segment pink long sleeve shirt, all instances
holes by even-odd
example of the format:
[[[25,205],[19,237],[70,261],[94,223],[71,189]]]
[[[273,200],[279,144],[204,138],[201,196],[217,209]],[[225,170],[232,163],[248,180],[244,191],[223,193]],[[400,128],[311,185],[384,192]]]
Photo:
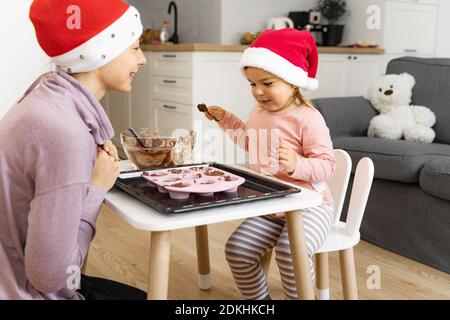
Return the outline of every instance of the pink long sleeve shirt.
[[[324,204],[330,203],[332,199],[331,192],[325,181],[333,175],[336,163],[333,153],[333,147],[328,128],[321,114],[315,109],[305,106],[296,107],[287,111],[273,113],[255,105],[246,124],[230,112],[226,112],[224,118],[219,122],[219,126],[226,131],[231,139],[249,152],[250,166],[254,171],[264,172],[266,168],[270,168],[269,161],[273,151],[272,146],[277,145],[271,142],[273,137],[278,137],[285,143],[290,146],[296,155],[297,161],[296,167],[293,173],[289,175],[281,171],[272,172],[274,176],[283,180],[323,194]]]

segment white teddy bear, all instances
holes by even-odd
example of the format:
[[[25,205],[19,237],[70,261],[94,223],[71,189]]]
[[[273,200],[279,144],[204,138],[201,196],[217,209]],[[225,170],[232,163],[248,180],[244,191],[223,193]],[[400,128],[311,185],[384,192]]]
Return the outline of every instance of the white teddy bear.
[[[412,90],[415,84],[415,78],[406,72],[398,75],[394,74],[384,76],[378,80],[374,86],[369,89],[366,97],[380,114],[371,119],[368,131],[368,136],[395,140],[403,138],[408,141],[424,143],[431,143],[435,137],[435,132],[431,127],[435,124],[436,120],[435,114],[428,107],[411,105]]]

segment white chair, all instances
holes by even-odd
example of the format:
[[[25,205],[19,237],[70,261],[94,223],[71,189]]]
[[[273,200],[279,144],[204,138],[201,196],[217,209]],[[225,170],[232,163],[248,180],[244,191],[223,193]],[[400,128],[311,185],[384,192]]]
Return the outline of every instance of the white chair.
[[[340,214],[336,216],[335,222],[329,235],[322,246],[316,254],[317,286],[317,290],[316,295],[318,299],[329,299],[328,268],[328,252],[339,251],[339,257],[341,272],[344,299],[357,299],[358,297],[353,247],[360,242],[360,235],[359,230],[372,184],[374,173],[374,165],[370,158],[365,157],[359,161],[355,172],[354,178],[347,216],[346,223],[339,220]],[[342,192],[338,194],[342,197]],[[339,204],[336,204],[337,209]]]
[[[339,219],[344,202],[352,165],[350,157],[346,151],[338,149],[334,149],[334,154],[336,161],[336,168],[335,173],[327,182],[331,190],[335,207],[334,218],[335,224]],[[320,275],[324,275],[324,278],[318,279],[316,289],[316,295],[325,299],[329,290],[327,272],[320,272]],[[272,249],[261,259],[261,264],[266,275],[268,274],[269,267],[272,254]],[[328,253],[322,253],[316,256],[316,266],[318,259],[321,267],[328,271]]]
[[[333,220],[333,224],[338,223],[340,218],[345,199],[346,193],[351,172],[352,164],[350,156],[346,151],[339,149],[335,149],[334,154],[336,161],[336,169],[334,175],[326,181],[332,193],[335,208]],[[316,295],[319,300],[329,300],[329,287],[328,264],[328,253],[326,252],[315,254],[316,266]]]

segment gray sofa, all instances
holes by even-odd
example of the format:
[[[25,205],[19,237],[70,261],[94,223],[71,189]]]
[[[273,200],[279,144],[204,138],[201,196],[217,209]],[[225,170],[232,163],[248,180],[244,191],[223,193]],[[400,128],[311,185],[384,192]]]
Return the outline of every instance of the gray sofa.
[[[314,103],[323,115],[330,129],[334,147],[346,150],[351,156],[354,166],[361,157],[368,156],[373,160],[375,167],[375,177],[361,228],[361,237],[367,241],[425,264],[450,273],[450,59],[429,59],[405,57],[390,61],[386,74],[398,74],[406,71],[415,77],[416,85],[413,90],[412,104],[428,106],[436,113],[437,122],[434,128],[437,137],[432,144],[423,144],[408,142],[402,140],[392,141],[367,137],[367,129],[371,118],[377,114],[369,102],[362,97],[332,98],[316,99]]]

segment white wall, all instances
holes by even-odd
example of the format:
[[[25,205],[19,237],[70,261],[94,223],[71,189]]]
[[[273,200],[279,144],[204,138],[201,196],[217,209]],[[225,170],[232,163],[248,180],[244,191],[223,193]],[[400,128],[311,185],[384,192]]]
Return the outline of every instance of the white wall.
[[[301,11],[311,9],[317,5],[317,0],[176,0],[179,18],[178,31],[181,43],[209,43],[238,44],[241,35],[245,32],[257,32],[265,29],[267,19],[271,17],[282,16],[287,16],[289,11]],[[145,28],[159,28],[164,20],[169,20],[173,28],[173,14],[169,17],[167,10],[170,0],[129,0],[128,2],[137,7],[143,17],[143,23]]]
[[[178,34],[180,39],[180,43],[220,43],[221,17],[221,0],[176,0],[178,11]],[[129,0],[128,2],[137,8],[140,12],[142,16],[144,28],[160,28],[164,20],[169,20],[172,32],[174,27],[174,11],[169,17],[168,12],[168,6],[171,0]]]
[[[342,21],[345,25],[342,42],[345,44],[352,44],[361,41],[375,42],[382,46],[384,41],[383,28],[376,30],[369,30],[367,26],[367,20],[369,16],[366,11],[370,5],[377,5],[381,10],[381,26],[384,26],[384,0],[347,0],[347,9],[348,11],[345,17]]]
[[[450,32],[449,34],[450,28],[450,0],[440,0],[439,7],[439,13],[437,30],[438,30],[436,41],[436,56],[441,57],[450,58]]]
[[[4,1],[3,7],[0,11],[0,39],[2,46],[0,53],[0,119],[22,95],[27,88],[40,74],[46,71],[51,67],[48,63],[50,61],[45,54],[40,48],[36,40],[34,29],[28,17],[28,13],[31,0],[16,0],[12,1]]]
[[[229,0],[222,0],[222,24],[221,39],[223,44],[235,44],[239,43],[240,38],[243,32],[251,32],[256,33],[265,29],[267,20],[272,17],[283,16],[288,16],[289,11],[307,11],[316,7],[318,0]]]

